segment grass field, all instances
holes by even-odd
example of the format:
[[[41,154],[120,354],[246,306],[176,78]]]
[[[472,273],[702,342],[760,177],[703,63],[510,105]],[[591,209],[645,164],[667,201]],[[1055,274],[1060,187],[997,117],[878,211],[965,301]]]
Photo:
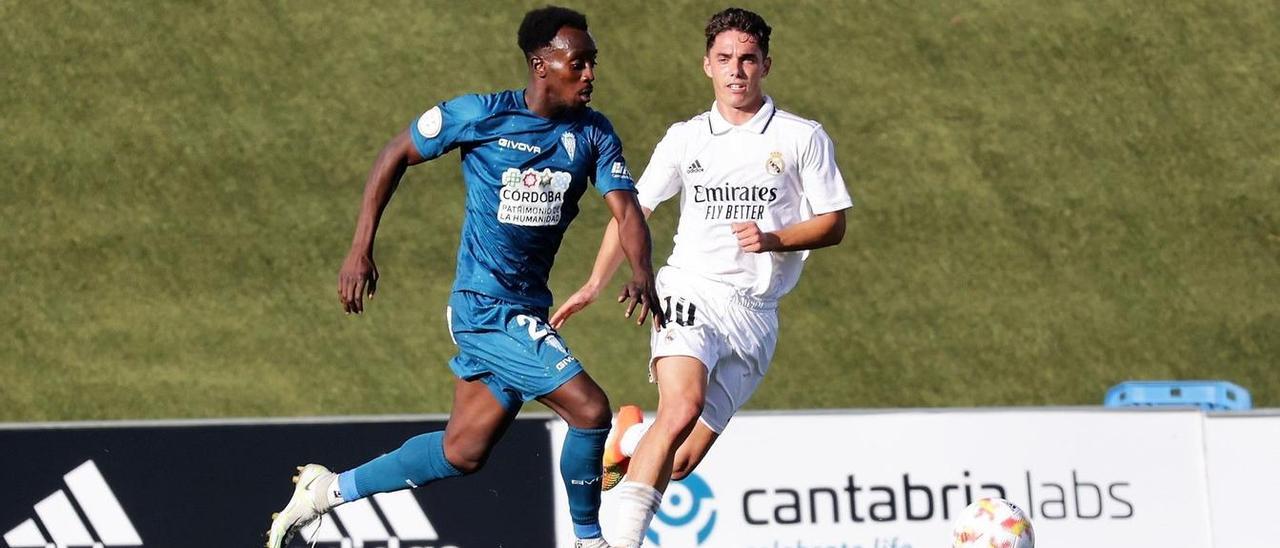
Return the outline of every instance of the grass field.
[[[783,330],[775,367],[751,408],[1095,404],[1114,382],[1132,378],[1224,378],[1252,389],[1257,406],[1280,406],[1280,4],[1268,1],[1106,2],[750,2],[774,24],[774,70],[765,87],[783,108],[824,122],[857,202],[843,246],[814,253],[800,286],[782,306]],[[0,0],[0,218],[0,325],[0,420],[440,412],[449,406],[451,377],[443,363],[454,353],[442,317],[453,268],[463,194],[455,155],[411,170],[389,210],[377,244],[382,290],[364,317],[343,317],[335,300],[335,275],[349,241],[363,178],[381,144],[432,103],[461,93],[523,86],[524,70],[513,34],[528,1],[507,6],[401,1],[359,7],[341,2],[42,2]],[[613,118],[638,173],[667,124],[706,109],[712,97],[700,70],[703,22],[721,3],[574,1],[589,17],[602,54],[595,106]],[[644,376],[648,338],[604,302],[571,324],[564,336],[616,401],[656,402]],[[566,297],[586,276],[606,214],[602,202],[588,193],[553,273],[553,291]],[[675,207],[665,207],[652,219],[659,263],[669,251]]]

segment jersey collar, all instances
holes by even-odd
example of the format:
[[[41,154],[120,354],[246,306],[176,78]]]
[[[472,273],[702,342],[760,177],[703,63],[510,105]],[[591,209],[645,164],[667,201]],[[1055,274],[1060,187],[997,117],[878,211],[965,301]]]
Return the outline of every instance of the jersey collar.
[[[766,95],[764,99],[764,104],[756,114],[746,122],[736,126],[727,121],[718,110],[717,103],[713,102],[708,119],[709,128],[713,135],[722,135],[736,128],[742,130],[757,133],[764,133],[776,111],[772,98]]]

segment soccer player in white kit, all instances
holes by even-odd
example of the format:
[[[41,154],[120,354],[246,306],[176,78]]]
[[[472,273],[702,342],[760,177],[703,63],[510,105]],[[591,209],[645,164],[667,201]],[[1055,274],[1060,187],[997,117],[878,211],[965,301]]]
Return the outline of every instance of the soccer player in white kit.
[[[700,462],[736,411],[750,398],[769,367],[778,335],[777,301],[796,285],[809,250],[840,243],[845,230],[845,210],[853,205],[834,158],[834,145],[819,124],[779,109],[760,87],[772,64],[768,52],[771,28],[758,14],[732,7],[712,16],[706,28],[707,46],[703,69],[713,84],[715,102],[709,111],[672,126],[658,144],[637,188],[645,214],[679,193],[681,208],[673,253],[656,278],[667,321],[665,329],[651,332],[650,380],[659,384],[658,416],[650,423],[640,424],[639,409],[632,406],[621,410],[607,446],[605,489],[620,480],[619,536],[609,540],[615,546],[638,547],[671,479],[683,479]],[[596,298],[623,260],[616,223],[609,224],[589,281],[557,310],[550,322],[557,328]]]

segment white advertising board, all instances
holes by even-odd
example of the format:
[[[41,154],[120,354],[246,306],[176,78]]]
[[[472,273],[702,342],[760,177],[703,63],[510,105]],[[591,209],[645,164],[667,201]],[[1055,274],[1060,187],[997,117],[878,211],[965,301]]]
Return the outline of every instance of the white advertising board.
[[[1217,414],[1206,417],[1205,432],[1212,522],[1215,546],[1222,548],[1274,548],[1280,545],[1280,518],[1274,500],[1280,489],[1280,415],[1241,415]]]
[[[1204,548],[1211,546],[1204,454],[1203,415],[1196,411],[1063,410],[917,411],[833,414],[743,414],[735,419],[691,479],[670,486],[645,546],[672,548],[949,548],[952,518],[968,501],[985,496],[1004,496],[1030,512],[1039,548],[1130,548],[1137,546]],[[563,485],[556,475],[558,545],[572,546],[572,530],[564,503]],[[616,501],[606,492],[601,524],[610,538]],[[558,451],[566,428],[553,421],[553,447]]]

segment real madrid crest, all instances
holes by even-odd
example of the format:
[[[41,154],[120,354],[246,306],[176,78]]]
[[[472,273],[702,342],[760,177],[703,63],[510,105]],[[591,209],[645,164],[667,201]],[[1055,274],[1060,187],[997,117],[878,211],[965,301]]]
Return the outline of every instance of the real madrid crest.
[[[766,163],[766,171],[772,175],[780,175],[784,170],[785,166],[781,152],[772,152]]]

